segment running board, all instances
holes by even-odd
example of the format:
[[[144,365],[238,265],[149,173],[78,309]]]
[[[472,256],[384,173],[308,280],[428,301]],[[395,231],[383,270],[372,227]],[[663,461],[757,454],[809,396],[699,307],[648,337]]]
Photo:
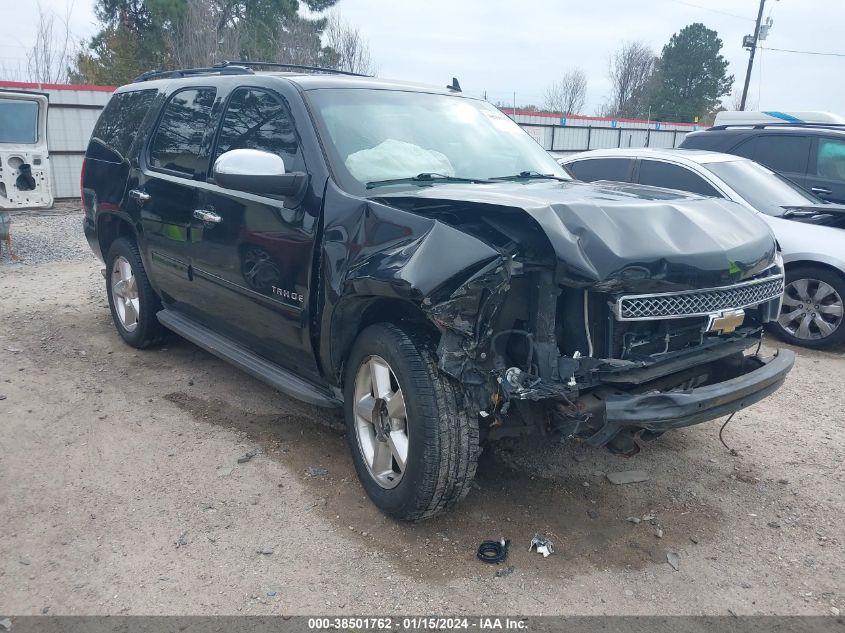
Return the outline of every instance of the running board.
[[[323,407],[338,407],[343,403],[327,390],[318,387],[256,354],[228,338],[213,331],[180,313],[165,309],[157,312],[157,318],[163,326],[216,356],[228,362],[289,396],[310,404]]]

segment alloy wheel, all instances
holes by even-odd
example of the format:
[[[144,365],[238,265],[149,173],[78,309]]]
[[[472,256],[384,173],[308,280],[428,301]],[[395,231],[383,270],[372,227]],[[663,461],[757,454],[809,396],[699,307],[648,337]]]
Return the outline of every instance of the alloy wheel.
[[[112,295],[115,311],[122,326],[127,332],[132,332],[138,327],[140,310],[139,296],[136,279],[130,263],[124,256],[117,256],[113,263],[110,278]]]
[[[807,340],[816,340],[828,337],[843,325],[843,299],[831,285],[821,280],[805,278],[794,280],[786,286],[780,315],[778,321],[781,327],[796,338]]]
[[[408,424],[404,396],[393,371],[387,362],[379,356],[370,356],[362,362],[358,369],[355,380],[354,405],[355,427],[358,445],[370,475],[383,489],[393,489],[401,481],[407,465],[409,442]]]

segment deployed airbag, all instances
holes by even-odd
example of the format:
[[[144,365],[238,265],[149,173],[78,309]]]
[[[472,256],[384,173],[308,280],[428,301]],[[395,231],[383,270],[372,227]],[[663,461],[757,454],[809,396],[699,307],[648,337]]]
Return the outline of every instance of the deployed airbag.
[[[389,139],[372,148],[358,151],[348,156],[345,162],[347,168],[354,177],[361,182],[379,181],[400,178],[412,177],[422,173],[436,173],[448,176],[455,176],[455,171],[449,159],[443,153],[433,150],[428,150],[417,145],[394,139]]]

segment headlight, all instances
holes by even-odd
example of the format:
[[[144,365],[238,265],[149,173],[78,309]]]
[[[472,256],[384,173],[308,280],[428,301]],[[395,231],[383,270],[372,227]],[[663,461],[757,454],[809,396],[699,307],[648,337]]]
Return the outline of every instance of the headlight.
[[[779,249],[778,251],[777,249],[775,259],[775,267],[777,267],[782,274],[784,270],[784,263],[782,253]]]

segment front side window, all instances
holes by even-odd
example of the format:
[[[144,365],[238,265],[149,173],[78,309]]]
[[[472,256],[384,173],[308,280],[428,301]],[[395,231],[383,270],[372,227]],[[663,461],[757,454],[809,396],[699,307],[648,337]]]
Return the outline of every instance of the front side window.
[[[806,174],[810,144],[810,140],[807,136],[784,135],[761,135],[756,140],[756,145],[753,156],[748,156],[776,171],[790,173]]]
[[[17,144],[35,144],[38,140],[38,126],[39,106],[36,101],[13,99],[0,99],[0,143]]]
[[[568,166],[577,179],[586,182],[592,182],[600,180],[627,182],[630,168],[632,160],[623,158],[609,158],[605,159],[588,159],[568,164]]]
[[[777,216],[783,214],[785,207],[796,207],[820,204],[821,201],[810,193],[790,181],[786,178],[751,160],[731,160],[707,163],[706,168],[733,189],[753,207],[764,213]]]
[[[345,187],[361,190],[365,185],[382,186],[383,181],[415,177],[426,172],[456,178],[479,179],[516,176],[522,172],[549,174],[562,179],[569,179],[566,173],[549,154],[515,123],[498,109],[484,101],[442,94],[372,89],[317,89],[308,92],[332,166]]]
[[[845,181],[845,141],[835,139],[821,138],[818,143],[818,148],[816,173],[819,177]]]
[[[705,196],[720,197],[719,193],[701,177],[685,167],[658,161],[642,160],[639,169],[639,184],[648,185],[690,192]]]
[[[235,91],[230,99],[224,116],[215,154],[215,159],[223,153],[235,149],[253,149],[273,153],[284,159],[286,172],[304,171],[304,165],[295,129],[285,105],[273,95],[263,90],[248,88],[242,88]]]
[[[166,106],[150,145],[150,162],[153,167],[179,173],[193,178],[202,176],[207,172],[208,158],[205,142],[211,119],[211,114],[216,92],[214,88],[200,88],[179,91],[172,96]]]

